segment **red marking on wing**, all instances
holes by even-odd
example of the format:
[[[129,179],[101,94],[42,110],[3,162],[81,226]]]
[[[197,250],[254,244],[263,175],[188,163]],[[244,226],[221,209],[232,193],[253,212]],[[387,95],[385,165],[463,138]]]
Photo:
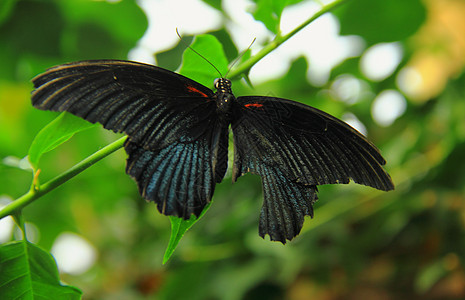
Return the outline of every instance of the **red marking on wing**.
[[[208,95],[207,95],[193,86],[187,85],[187,89],[192,92],[199,94],[203,97],[208,98]]]
[[[257,103],[248,103],[250,104],[245,104],[245,107],[248,108],[253,108],[251,107],[255,108],[258,108],[263,107],[263,104]]]

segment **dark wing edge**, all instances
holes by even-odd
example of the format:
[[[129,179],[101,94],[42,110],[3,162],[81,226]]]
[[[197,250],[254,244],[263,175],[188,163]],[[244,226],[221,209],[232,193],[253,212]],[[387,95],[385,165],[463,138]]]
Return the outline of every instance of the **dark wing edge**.
[[[256,173],[261,174],[264,197],[264,202],[260,213],[259,230],[259,234],[263,239],[267,233],[272,241],[279,241],[285,245],[286,240],[291,240],[299,234],[303,226],[305,216],[313,217],[313,203],[317,201],[317,187],[294,182],[286,178],[278,168],[257,168]]]
[[[289,100],[277,98],[253,97],[239,97],[234,111],[234,120],[232,124],[234,139],[234,153],[233,182],[248,171],[261,176],[264,195],[264,201],[260,217],[259,235],[263,237],[268,234],[271,240],[284,243],[288,240],[292,240],[301,230],[306,215],[313,217],[312,205],[317,199],[317,185],[339,183],[349,183],[351,179],[358,183],[386,191],[395,189],[390,176],[382,167],[386,162],[378,149],[360,133],[342,121],[317,109]]]

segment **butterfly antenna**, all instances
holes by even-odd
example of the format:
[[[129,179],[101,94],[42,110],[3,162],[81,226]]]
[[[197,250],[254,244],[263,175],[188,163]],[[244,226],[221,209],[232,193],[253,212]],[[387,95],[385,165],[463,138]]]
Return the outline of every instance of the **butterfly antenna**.
[[[181,42],[182,42],[191,50],[202,58],[207,62],[217,71],[221,78],[223,78],[223,76],[219,70],[218,68],[205,57],[198,52],[189,45],[183,41],[181,36],[178,30],[178,28],[176,28],[176,32],[178,36],[179,37]]]
[[[227,75],[233,67],[245,54],[251,47],[254,43],[256,40],[256,38],[254,38],[248,47],[233,61],[225,75],[225,78]]]

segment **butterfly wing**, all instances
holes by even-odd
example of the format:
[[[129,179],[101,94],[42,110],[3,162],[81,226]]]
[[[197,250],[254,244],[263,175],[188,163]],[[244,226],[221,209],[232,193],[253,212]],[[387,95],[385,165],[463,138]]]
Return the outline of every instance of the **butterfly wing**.
[[[226,126],[224,129],[215,131],[216,137],[202,137],[191,143],[175,142],[161,149],[147,150],[128,139],[125,143],[125,149],[128,155],[126,171],[137,182],[140,194],[146,199],[153,200],[157,205],[158,210],[165,215],[172,215],[188,219],[193,214],[199,216],[205,206],[212,198],[216,182],[221,182],[227,167],[227,155],[221,156],[221,148],[228,146],[218,139],[225,136],[227,141],[228,132]],[[215,170],[218,165],[220,169]]]
[[[115,60],[99,60],[72,63],[54,67],[33,79],[35,89],[32,95],[32,103],[36,108],[55,111],[67,111],[93,123],[98,122],[108,129],[118,132],[125,132],[129,137],[124,149],[129,153],[127,171],[138,183],[141,193],[149,200],[154,200],[162,213],[189,218],[191,212],[198,215],[213,194],[214,184],[222,180],[227,162],[220,154],[224,144],[227,127],[218,120],[216,113],[216,104],[211,90],[204,86],[179,74],[154,66],[135,62]],[[176,189],[186,184],[193,189],[186,194],[177,193]],[[162,187],[161,192],[155,193],[154,188]],[[183,161],[176,160],[176,155],[181,155]],[[171,164],[164,163],[161,159],[167,159]],[[199,178],[192,178],[194,171]]]
[[[134,62],[114,60],[98,60],[96,61],[84,61],[57,66],[38,76],[33,79],[35,90],[32,95],[32,102],[35,107],[40,109],[58,111],[68,111],[93,123],[98,122],[108,129],[118,132],[124,132],[140,145],[150,149],[164,147],[177,140],[182,132],[193,140],[210,128],[215,119],[210,117],[215,113],[215,102],[212,98],[213,92],[209,89],[181,75],[155,66]]]
[[[289,100],[270,97],[251,97],[237,97],[232,126],[234,136],[235,154],[233,173],[233,181],[248,171],[261,176],[265,199],[260,218],[260,235],[269,234],[272,240],[277,240],[284,243],[286,239],[290,240],[300,232],[305,215],[312,215],[312,204],[316,199],[317,185],[340,183],[349,183],[350,179],[357,183],[387,191],[394,188],[391,178],[383,168],[385,162],[378,149],[361,134],[350,126],[336,118],[315,108]]]

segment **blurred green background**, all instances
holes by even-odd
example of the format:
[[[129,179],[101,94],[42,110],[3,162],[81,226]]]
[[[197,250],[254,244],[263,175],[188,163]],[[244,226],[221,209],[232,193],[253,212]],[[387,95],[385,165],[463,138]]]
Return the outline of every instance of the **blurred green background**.
[[[461,0],[403,0],[387,1],[352,0],[332,12],[340,23],[340,35],[357,35],[364,40],[364,49],[383,43],[397,42],[403,54],[395,69],[385,79],[369,79],[360,67],[363,53],[344,60],[333,69],[326,83],[316,87],[306,80],[307,68],[312,68],[312,62],[302,57],[295,59],[286,75],[254,86],[253,94],[274,95],[300,101],[339,117],[351,112],[366,127],[368,136],[381,150],[388,162],[386,168],[396,184],[396,191],[385,193],[353,184],[321,187],[313,219],[308,218],[300,235],[285,246],[258,237],[258,217],[263,195],[258,176],[246,175],[232,186],[229,175],[217,186],[211,209],[184,237],[168,265],[160,264],[170,235],[170,221],[139,197],[135,183],[124,173],[126,154],[120,150],[26,208],[24,214],[32,241],[49,251],[62,233],[75,233],[89,243],[96,255],[95,263],[83,272],[61,272],[62,280],[83,290],[85,299],[395,299],[465,299],[465,187],[465,2]],[[134,1],[42,0],[2,0],[0,4],[0,197],[1,205],[28,192],[32,174],[18,167],[38,131],[56,117],[56,113],[34,110],[30,104],[31,78],[51,66],[76,60],[107,58],[125,59],[147,29],[148,20],[144,12]],[[56,150],[45,155],[41,162],[41,183],[52,178],[117,138],[113,133],[95,127],[79,134]],[[371,113],[378,95],[387,90],[400,91],[406,100],[405,111],[391,124],[379,124]],[[159,64],[174,70],[179,66],[184,44],[156,56]],[[349,76],[363,92],[357,92],[355,101],[343,101],[337,82]],[[223,27],[212,32],[223,44],[231,61],[239,53],[228,31]],[[254,15],[272,29],[273,11],[264,9],[274,1],[257,0]],[[236,96],[253,93],[242,82],[234,84]],[[204,1],[224,14],[219,1]],[[15,237],[3,228],[4,242]],[[80,262],[79,253],[69,259]],[[308,47],[319,47],[308,40]]]

